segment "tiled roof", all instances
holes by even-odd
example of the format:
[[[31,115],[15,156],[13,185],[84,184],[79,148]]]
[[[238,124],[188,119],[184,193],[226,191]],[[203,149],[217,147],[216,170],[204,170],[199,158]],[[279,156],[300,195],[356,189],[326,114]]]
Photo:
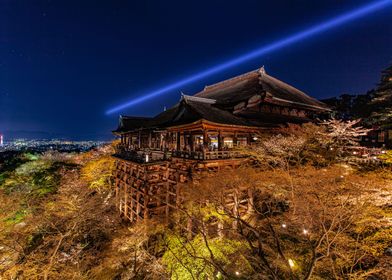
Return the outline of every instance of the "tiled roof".
[[[138,129],[151,128],[162,128],[189,123],[202,119],[212,122],[221,124],[247,126],[273,126],[279,123],[290,122],[300,122],[305,120],[304,118],[288,116],[280,116],[276,114],[260,113],[255,119],[245,115],[234,115],[230,109],[240,102],[246,101],[253,96],[258,95],[263,98],[263,102],[283,105],[296,108],[303,108],[318,111],[323,111],[328,110],[327,105],[307,95],[301,91],[265,73],[264,67],[206,87],[194,96],[183,95],[179,103],[165,111],[152,118],[132,117],[127,117],[121,116],[119,128],[115,131],[119,133]]]

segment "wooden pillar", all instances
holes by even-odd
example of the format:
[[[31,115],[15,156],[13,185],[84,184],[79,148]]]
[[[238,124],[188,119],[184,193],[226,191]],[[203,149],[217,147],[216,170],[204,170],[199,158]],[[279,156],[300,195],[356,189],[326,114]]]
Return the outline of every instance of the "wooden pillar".
[[[249,214],[253,214],[254,212],[254,194],[253,189],[249,188],[248,191],[248,207],[247,211]]]
[[[206,129],[203,129],[203,159],[206,159],[206,153],[209,149],[208,144],[209,140],[208,137],[208,133]]]
[[[207,149],[208,147],[208,134],[206,130],[204,128],[203,131],[203,148]]]
[[[145,182],[145,186],[143,195],[144,199],[144,204],[143,206],[144,210],[143,215],[143,217],[146,221],[149,217],[149,211],[148,207],[149,199],[149,193],[148,195],[149,186],[147,182]]]
[[[233,147],[236,147],[237,145],[237,132],[234,132],[233,141]]]
[[[157,138],[157,147],[159,150],[163,150],[162,144],[163,142],[163,133],[160,132],[158,137]]]
[[[177,141],[176,146],[176,150],[179,151],[181,150],[181,136],[180,132],[177,132],[176,135],[176,141],[177,139],[176,143]]]
[[[152,133],[150,129],[148,136],[148,147],[151,148],[152,144]]]
[[[164,174],[164,178],[166,181],[166,185],[165,204],[166,202],[165,214],[166,224],[170,223],[169,222],[170,208],[169,203],[170,205],[170,192],[169,194],[170,188],[170,184],[168,180],[169,178],[169,165],[170,164],[166,163],[166,169]]]
[[[223,148],[223,142],[221,130],[219,130],[218,133],[218,150],[222,150]]]
[[[252,134],[250,133],[249,132],[247,139],[248,137],[247,144],[248,146],[251,145],[252,138]]]
[[[138,222],[141,218],[140,216],[141,208],[140,202],[141,194],[140,171],[141,167],[139,166],[135,166],[136,170],[135,178],[137,183],[136,186],[136,219]]]
[[[239,207],[239,203],[237,190],[235,190],[233,194],[234,202],[233,210],[233,214],[235,218],[234,222],[233,223],[233,229],[238,229],[238,222],[237,220],[239,208],[237,207]]]
[[[140,207],[141,209],[140,204],[140,189],[138,186],[136,198],[137,201],[136,204],[137,202],[136,207],[136,219],[137,221],[140,220]]]
[[[183,132],[182,135],[182,150],[186,150],[187,144],[187,137],[186,139],[187,132]]]
[[[127,173],[124,178],[124,195],[123,193],[124,197],[124,215],[127,219],[128,217],[128,190],[127,177]]]
[[[169,207],[170,201],[170,195],[169,190],[170,192],[170,186],[169,182],[167,182],[165,183],[166,187],[165,202],[166,203],[165,212],[165,221],[167,225],[169,222],[170,206]]]
[[[184,133],[179,133],[179,134],[180,141],[179,150],[184,150],[184,141],[185,143],[184,139],[185,141],[184,137]]]
[[[133,178],[131,178],[130,189],[130,200],[131,198],[130,207],[130,212],[131,210],[130,217],[132,223],[135,219],[134,209],[135,205],[134,196],[134,189],[133,182],[134,182]],[[132,173],[132,168],[131,171]]]
[[[195,150],[193,136],[192,132],[190,132],[189,137],[189,143],[188,143],[190,147],[190,150],[193,151]]]
[[[138,147],[140,150],[141,146],[141,132],[139,129],[138,136]]]

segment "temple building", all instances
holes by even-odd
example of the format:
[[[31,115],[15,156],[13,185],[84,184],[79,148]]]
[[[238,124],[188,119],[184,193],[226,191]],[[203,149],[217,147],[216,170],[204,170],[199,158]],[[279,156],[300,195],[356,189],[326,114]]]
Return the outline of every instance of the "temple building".
[[[132,116],[120,116],[119,125],[113,133],[121,139],[115,155],[116,163],[115,185],[118,207],[123,216],[132,221],[148,218],[163,213],[167,219],[171,210],[179,207],[181,184],[197,179],[203,172],[216,170],[222,168],[235,168],[247,161],[238,150],[240,146],[252,145],[260,134],[288,123],[295,123],[299,124],[311,121],[317,116],[330,111],[326,105],[301,91],[267,74],[264,67],[206,87],[200,92],[192,96],[182,94],[180,100],[177,104],[154,117],[149,118]]]

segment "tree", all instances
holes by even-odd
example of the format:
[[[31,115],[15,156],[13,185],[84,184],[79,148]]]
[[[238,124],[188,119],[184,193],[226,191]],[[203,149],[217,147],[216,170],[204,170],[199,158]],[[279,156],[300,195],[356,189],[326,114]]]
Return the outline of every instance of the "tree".
[[[365,136],[371,130],[358,125],[362,121],[360,120],[345,121],[334,119],[324,121],[319,124],[325,126],[326,130],[323,132],[325,142],[323,143],[329,150],[331,154],[337,157],[342,157],[346,148],[351,147],[359,147],[359,141],[361,136]]]
[[[374,98],[372,99],[370,104],[373,108],[373,112],[370,117],[370,123],[374,124],[381,125],[389,124],[392,120],[392,65],[382,71],[381,80],[374,92]]]
[[[115,160],[109,155],[105,155],[95,159],[91,160],[86,163],[83,167],[81,172],[82,174],[82,178],[88,183],[90,187],[99,191],[100,192],[106,192],[110,191],[111,185],[111,179],[113,175],[115,168]]]
[[[305,279],[352,278],[358,279],[375,272],[373,258],[385,249],[392,240],[380,242],[376,253],[370,250],[375,241],[386,236],[388,232],[377,238],[377,232],[383,228],[383,223],[378,217],[383,214],[370,203],[370,199],[366,194],[367,190],[384,182],[374,177],[366,178],[336,166],[321,170],[311,167],[301,167],[289,174],[281,169],[259,172],[251,168],[240,169],[235,172],[224,171],[203,180],[199,184],[187,187],[186,192],[191,206],[185,206],[182,212],[182,218],[177,220],[176,243],[169,250],[171,267],[187,279],[199,279],[195,276],[203,273],[211,278],[218,274],[227,279],[242,277],[244,279]],[[187,219],[191,221],[192,235],[185,238],[179,234],[187,223]],[[230,250],[223,259],[220,252],[216,250],[215,245],[220,243],[219,250]],[[238,246],[232,247],[234,240]]]
[[[280,129],[276,135],[261,135],[255,145],[243,151],[252,156],[259,164],[260,169],[250,168],[241,168],[234,171],[222,171],[184,188],[184,205],[179,214],[176,224],[177,228],[174,232],[177,242],[168,249],[170,253],[170,267],[177,273],[192,279],[201,274],[213,278],[216,274],[228,279],[239,277],[236,272],[241,273],[241,277],[259,279],[304,279],[333,277],[334,278],[360,278],[375,272],[373,259],[376,254],[368,248],[381,238],[373,237],[382,227],[382,223],[378,218],[382,211],[370,203],[366,191],[384,182],[376,177],[365,178],[358,174],[352,173],[349,168],[333,164],[343,159],[345,148],[358,146],[359,136],[366,134],[368,130],[358,126],[359,121],[343,121],[333,119],[322,122],[320,126],[312,124],[300,126],[293,125]],[[228,246],[235,240],[239,246],[231,249],[228,259],[222,259],[220,251],[213,250],[220,240],[227,241]],[[388,239],[376,251],[381,252],[392,239]],[[188,234],[185,238],[183,233],[186,227]],[[220,249],[225,250],[224,244],[220,244]]]
[[[299,125],[290,124],[286,127],[283,127],[272,133],[268,134],[259,135],[257,143],[254,145],[243,147],[241,151],[255,159],[259,165],[266,166],[273,168],[282,168],[287,171],[292,167],[298,166],[305,163],[319,164],[323,165],[325,164],[327,152],[324,144],[327,140],[325,139],[326,135],[325,127],[320,126],[310,123]]]

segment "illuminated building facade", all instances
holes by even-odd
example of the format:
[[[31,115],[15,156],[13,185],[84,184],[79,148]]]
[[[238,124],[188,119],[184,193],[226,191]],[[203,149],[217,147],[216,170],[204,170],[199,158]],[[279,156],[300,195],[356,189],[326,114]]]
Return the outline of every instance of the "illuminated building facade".
[[[244,163],[247,159],[238,151],[238,147],[250,145],[256,141],[259,134],[289,123],[303,123],[311,121],[315,116],[329,111],[326,105],[295,88],[267,74],[263,67],[242,75],[208,86],[194,96],[182,95],[180,100],[176,105],[152,118],[121,116],[118,128],[113,133],[121,138],[115,155],[116,163],[115,183],[118,206],[122,214],[132,221],[158,215],[162,210],[168,216],[171,209],[177,207],[180,185],[200,175],[205,171],[211,171],[226,167],[234,168]]]

